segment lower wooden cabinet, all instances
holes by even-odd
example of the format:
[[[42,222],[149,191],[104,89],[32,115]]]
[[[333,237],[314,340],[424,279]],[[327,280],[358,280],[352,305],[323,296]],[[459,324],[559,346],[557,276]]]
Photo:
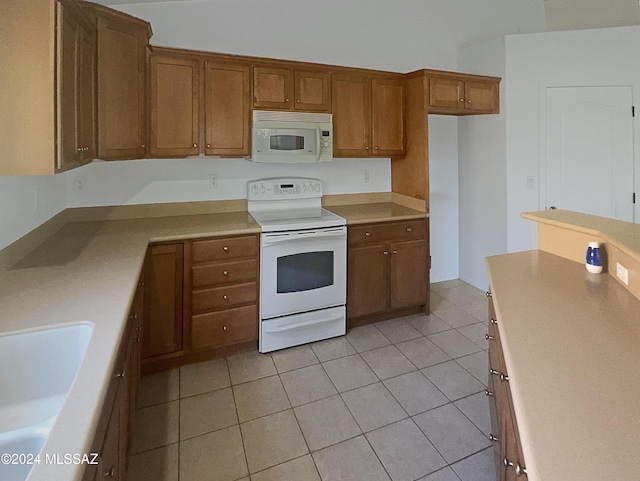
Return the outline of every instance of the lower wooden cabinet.
[[[350,327],[399,315],[406,309],[418,311],[422,308],[428,310],[429,274],[428,219],[397,222],[388,222],[349,227],[348,234],[347,298],[347,316]]]
[[[490,437],[494,444],[494,456],[498,481],[523,481],[527,479],[527,473],[519,437],[516,419],[509,384],[509,378],[504,361],[500,339],[499,324],[490,294],[488,294],[489,304],[489,331],[487,336],[489,343],[489,371],[488,386],[486,393],[490,398],[490,410],[492,431]]]
[[[144,365],[168,358],[179,356],[183,350],[183,309],[184,243],[175,243],[173,244],[150,245],[145,262],[144,287],[144,315],[142,343],[142,357]]]
[[[82,481],[124,481],[126,477],[128,454],[132,429],[132,418],[135,410],[140,373],[140,351],[141,325],[143,305],[143,291],[141,278],[131,309],[127,326],[121,344],[115,367],[111,375],[111,380],[104,403],[102,412],[93,441],[91,451],[99,453],[97,465],[88,465]]]

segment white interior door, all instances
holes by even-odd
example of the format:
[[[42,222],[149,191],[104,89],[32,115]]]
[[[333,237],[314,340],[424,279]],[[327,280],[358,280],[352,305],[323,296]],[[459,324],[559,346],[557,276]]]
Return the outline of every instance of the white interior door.
[[[545,205],[632,222],[634,218],[633,189],[633,147],[632,86],[590,86],[586,87],[550,87],[546,89],[546,146]]]

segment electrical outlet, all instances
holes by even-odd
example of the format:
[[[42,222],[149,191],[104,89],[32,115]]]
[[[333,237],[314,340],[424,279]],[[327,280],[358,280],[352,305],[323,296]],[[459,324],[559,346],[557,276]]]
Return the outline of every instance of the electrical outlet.
[[[81,192],[84,188],[84,178],[80,176],[78,176],[73,178],[73,189],[75,193]]]
[[[364,171],[364,183],[369,183],[370,181],[370,172],[368,171]]]
[[[629,282],[628,277],[628,269],[624,267],[624,266],[617,262],[616,265],[616,277],[626,285],[628,285]]]
[[[218,178],[217,174],[210,174],[210,179],[209,177],[210,183],[210,188],[213,189],[217,189],[218,187]]]

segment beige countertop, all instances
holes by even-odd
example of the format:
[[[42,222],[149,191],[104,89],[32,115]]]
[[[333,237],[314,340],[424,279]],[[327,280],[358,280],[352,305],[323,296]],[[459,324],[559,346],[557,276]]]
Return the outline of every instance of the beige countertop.
[[[427,213],[414,209],[392,202],[378,202],[372,203],[324,206],[326,209],[346,219],[348,225],[362,224],[364,223],[400,220],[419,219],[428,217]]]
[[[246,201],[220,201],[222,202],[76,209],[69,210],[14,244],[0,252],[0,335],[61,326],[81,322],[91,322],[94,327],[85,357],[66,401],[42,451],[43,458],[46,454],[88,453],[108,386],[146,252],[149,243],[208,237],[260,233],[259,226],[243,208]],[[345,217],[350,224],[390,220],[423,218],[428,214],[390,201],[378,202],[381,196],[372,196],[372,202],[327,206],[330,210]],[[85,466],[40,464],[33,467],[28,481],[80,481]],[[210,210],[220,210],[216,213],[202,213]]]
[[[13,265],[0,267],[0,335],[87,321],[93,324],[94,328],[86,354],[68,397],[43,449],[42,454],[88,453],[106,392],[146,251],[149,242],[226,235],[258,233],[260,228],[246,212],[237,212],[137,219],[68,223],[34,250]],[[33,481],[72,481],[81,479],[85,466],[47,464],[34,465],[28,480]]]
[[[588,273],[583,265],[542,251],[529,251],[487,258],[487,265],[514,405],[529,481],[638,481],[640,474],[640,301],[609,275]]]

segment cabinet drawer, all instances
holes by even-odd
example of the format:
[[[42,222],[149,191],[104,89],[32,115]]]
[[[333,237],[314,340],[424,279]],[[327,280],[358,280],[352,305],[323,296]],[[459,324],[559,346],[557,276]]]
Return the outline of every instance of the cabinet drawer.
[[[192,267],[193,279],[193,288],[198,289],[216,285],[244,283],[257,280],[258,271],[258,264],[256,259],[250,259],[241,261],[229,262],[220,262],[208,264],[198,265]]]
[[[229,259],[233,259],[247,257],[256,257],[258,254],[258,238],[254,236],[248,237],[241,237],[214,239],[202,241],[194,241],[192,247],[192,259],[193,263],[199,263]]]
[[[192,292],[192,306],[193,312],[197,314],[212,311],[223,310],[249,303],[255,303],[257,298],[257,286],[255,282],[250,283],[228,286],[206,289]]]
[[[249,341],[257,339],[257,308],[253,305],[217,312],[193,316],[192,319],[192,347],[194,351],[198,351],[226,346],[245,341]]]
[[[426,235],[426,222],[422,220],[408,221],[389,223],[372,224],[368,225],[349,228],[348,235],[348,244],[352,245],[414,239],[424,238]]]

